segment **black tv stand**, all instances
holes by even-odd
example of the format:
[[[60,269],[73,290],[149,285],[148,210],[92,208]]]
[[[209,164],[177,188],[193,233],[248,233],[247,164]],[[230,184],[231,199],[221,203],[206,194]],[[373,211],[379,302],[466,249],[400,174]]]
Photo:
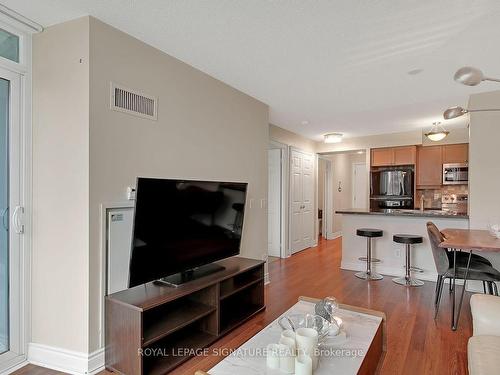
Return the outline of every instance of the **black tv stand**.
[[[171,275],[160,279],[155,282],[157,283],[173,287],[178,287],[183,284],[187,282],[195,280],[209,275],[218,272],[225,270],[225,267],[215,263],[204,265],[199,267],[182,272]]]

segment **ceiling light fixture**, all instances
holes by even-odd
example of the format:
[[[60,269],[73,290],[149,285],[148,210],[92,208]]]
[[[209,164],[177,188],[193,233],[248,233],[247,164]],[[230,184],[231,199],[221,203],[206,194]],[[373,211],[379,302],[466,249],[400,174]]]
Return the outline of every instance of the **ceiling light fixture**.
[[[434,122],[432,127],[430,131],[429,132],[424,134],[429,140],[437,142],[445,138],[449,133],[449,131],[447,131],[442,127],[440,122]]]
[[[479,112],[491,112],[500,111],[500,109],[464,109],[463,107],[459,106],[455,106],[449,108],[444,111],[443,116],[444,119],[447,120],[453,119],[464,115],[468,113]]]
[[[343,134],[339,133],[330,133],[324,135],[324,143],[340,143],[342,140]]]
[[[483,73],[480,69],[475,68],[466,66],[461,68],[456,72],[454,76],[454,80],[459,83],[469,86],[475,86],[479,84],[483,81],[491,81],[500,82],[500,79],[485,77]]]

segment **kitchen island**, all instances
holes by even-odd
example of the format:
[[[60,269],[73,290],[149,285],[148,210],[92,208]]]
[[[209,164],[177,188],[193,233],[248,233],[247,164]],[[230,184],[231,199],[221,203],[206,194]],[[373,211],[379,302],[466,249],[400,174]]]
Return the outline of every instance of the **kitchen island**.
[[[375,272],[389,276],[404,276],[405,257],[404,245],[393,242],[393,234],[407,234],[422,235],[423,243],[412,246],[411,257],[412,266],[420,268],[423,272],[414,274],[418,279],[436,281],[437,275],[426,227],[427,221],[432,221],[440,229],[448,228],[469,229],[468,215],[442,211],[428,210],[424,211],[416,210],[387,210],[375,211],[348,209],[335,211],[338,214],[342,214],[342,254],[341,269],[360,271],[366,270],[366,263],[357,259],[366,256],[366,238],[355,235],[357,228],[374,228],[383,230],[383,237],[374,239],[372,243],[372,256],[381,260],[380,264],[375,262],[372,267]]]

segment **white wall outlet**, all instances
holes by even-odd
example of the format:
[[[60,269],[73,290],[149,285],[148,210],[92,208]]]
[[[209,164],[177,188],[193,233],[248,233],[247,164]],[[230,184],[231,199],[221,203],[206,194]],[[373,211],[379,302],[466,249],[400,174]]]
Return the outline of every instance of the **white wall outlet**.
[[[266,199],[262,199],[261,198],[260,203],[262,209],[266,209],[267,207],[267,201]]]
[[[252,209],[254,204],[254,198],[249,198],[249,208]]]
[[[401,258],[401,250],[399,249],[395,249],[395,257],[397,258]]]
[[[127,199],[130,200],[135,200],[136,195],[136,191],[135,187],[129,186],[127,188]]]

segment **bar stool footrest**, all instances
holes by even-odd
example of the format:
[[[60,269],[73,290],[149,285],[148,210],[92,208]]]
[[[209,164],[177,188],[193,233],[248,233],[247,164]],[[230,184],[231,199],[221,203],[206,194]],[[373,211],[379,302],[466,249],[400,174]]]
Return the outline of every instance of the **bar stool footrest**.
[[[424,285],[424,282],[421,282],[423,281],[410,277],[411,278],[401,277],[400,278],[396,278],[392,279],[392,281],[398,284],[408,286],[415,287]]]
[[[359,272],[355,274],[356,277],[361,279],[368,280],[379,280],[383,279],[383,276],[374,272],[368,273],[365,271],[361,272]]]
[[[423,269],[417,267],[411,266],[410,269],[410,271],[421,273],[425,272],[424,271]]]
[[[381,262],[381,260],[376,258],[371,258],[371,263],[377,263]],[[365,262],[367,262],[368,258],[366,257],[359,257],[358,260]]]

